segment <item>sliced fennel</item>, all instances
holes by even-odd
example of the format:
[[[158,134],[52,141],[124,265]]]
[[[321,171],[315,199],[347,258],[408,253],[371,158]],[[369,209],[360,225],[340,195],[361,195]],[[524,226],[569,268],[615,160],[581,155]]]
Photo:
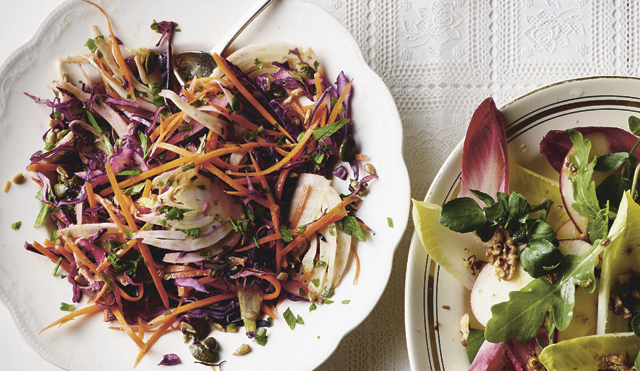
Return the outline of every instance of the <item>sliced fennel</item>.
[[[344,233],[336,228],[334,223],[319,230],[317,235],[310,240],[309,247],[302,258],[304,274],[302,280],[308,290],[309,298],[313,301],[324,298],[339,283],[346,266],[347,260],[350,252],[351,236]],[[339,204],[341,200],[339,193],[331,186],[331,181],[321,176],[312,174],[301,174],[292,198],[289,215],[290,221],[293,217],[306,185],[310,189],[306,203],[297,226],[292,226],[293,229],[313,222],[321,217],[323,213]],[[317,253],[320,255],[315,259]]]

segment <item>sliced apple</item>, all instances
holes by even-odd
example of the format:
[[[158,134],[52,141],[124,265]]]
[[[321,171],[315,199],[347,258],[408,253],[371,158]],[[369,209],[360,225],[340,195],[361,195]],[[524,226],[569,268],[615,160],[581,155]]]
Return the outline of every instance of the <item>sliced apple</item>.
[[[585,253],[591,249],[592,245],[584,240],[578,239],[562,239],[564,240],[559,240],[559,244],[558,249],[565,255],[581,255]]]
[[[577,229],[574,223],[569,219],[562,224],[556,231],[556,238],[559,240],[580,239],[586,241],[588,240],[588,234],[584,233],[585,234],[580,234]]]
[[[508,281],[502,280],[497,276],[494,265],[489,264],[485,264],[475,281],[472,288],[470,299],[470,303],[472,311],[479,323],[485,326],[492,316],[491,307],[495,304],[508,301],[510,291],[517,291],[521,289],[534,279],[524,271],[521,264],[518,264],[518,269],[512,279]]]

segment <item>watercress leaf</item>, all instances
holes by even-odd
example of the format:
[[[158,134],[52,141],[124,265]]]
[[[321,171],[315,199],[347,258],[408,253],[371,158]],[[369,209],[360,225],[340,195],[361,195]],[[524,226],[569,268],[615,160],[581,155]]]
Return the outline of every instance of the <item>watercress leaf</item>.
[[[441,224],[456,232],[465,233],[475,231],[484,225],[486,221],[483,211],[474,199],[467,197],[462,197],[451,200],[443,205],[441,214],[439,220]]]
[[[611,172],[616,170],[626,162],[629,160],[629,152],[619,152],[617,153],[612,153],[606,154],[597,158],[594,170],[602,172]]]
[[[470,190],[472,189],[468,190],[476,197],[483,202],[484,202],[486,206],[491,206],[495,204],[495,200],[489,195],[483,192],[476,190]]]
[[[487,223],[484,225],[476,230],[476,235],[484,242],[491,240],[491,239],[495,233],[498,227],[498,226]]]
[[[480,329],[471,329],[469,334],[467,338],[467,345],[466,349],[469,362],[472,363],[485,339],[484,334],[484,330]]]
[[[484,208],[484,213],[487,221],[492,222],[502,217],[506,212],[506,210],[503,204],[499,203],[495,203],[492,205]]]
[[[617,209],[623,196],[623,193],[631,188],[632,184],[631,180],[623,177],[619,174],[611,174],[600,183],[596,188],[596,195],[599,201],[599,205],[603,208],[608,201],[611,207]]]
[[[556,237],[556,233],[550,225],[540,220],[536,220],[529,228],[529,239],[532,240],[541,239],[549,241],[553,241]]]
[[[507,223],[508,226],[513,222],[517,220],[521,223],[525,223],[531,211],[531,207],[523,196],[516,193],[512,192],[509,198],[509,202],[508,207],[509,217]]]
[[[634,116],[630,116],[628,120],[629,128],[632,133],[637,136],[640,136],[640,120],[639,118]]]
[[[523,269],[530,275],[535,278],[542,276],[548,273],[548,267],[555,267],[561,262],[564,256],[560,250],[549,241],[545,239],[535,239],[529,241],[526,248],[520,253],[520,259]]]
[[[523,343],[537,335],[549,308],[552,309],[553,322],[560,331],[565,330],[571,321],[575,304],[575,285],[581,285],[591,293],[595,290],[595,278],[594,271],[599,255],[606,247],[597,242],[588,252],[580,256],[568,255],[564,258],[558,269],[559,275],[558,279],[552,284],[545,280],[535,279],[519,291],[514,291],[509,294],[509,300],[492,306],[492,317],[487,324],[485,331],[485,337],[488,341],[496,343],[510,341],[515,334],[518,341]],[[609,239],[614,240],[620,233],[620,229]]]

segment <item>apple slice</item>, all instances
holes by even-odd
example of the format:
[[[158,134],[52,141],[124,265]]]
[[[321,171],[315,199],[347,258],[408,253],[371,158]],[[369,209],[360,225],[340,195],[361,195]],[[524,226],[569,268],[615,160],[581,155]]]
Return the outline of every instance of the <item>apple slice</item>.
[[[581,255],[589,251],[593,247],[590,243],[585,241],[581,239],[563,239],[559,240],[559,244],[558,249],[565,255]]]
[[[576,228],[575,224],[569,219],[562,224],[556,231],[556,239],[561,240],[578,239],[586,241],[588,240],[588,234],[584,233],[585,234],[580,234]]]
[[[521,264],[518,264],[518,269],[510,281],[501,280],[497,275],[494,266],[490,264],[485,264],[476,279],[473,285],[470,298],[470,303],[472,311],[479,323],[485,326],[492,316],[491,307],[495,304],[509,300],[509,293],[512,291],[517,291],[521,289],[534,279],[524,271]]]

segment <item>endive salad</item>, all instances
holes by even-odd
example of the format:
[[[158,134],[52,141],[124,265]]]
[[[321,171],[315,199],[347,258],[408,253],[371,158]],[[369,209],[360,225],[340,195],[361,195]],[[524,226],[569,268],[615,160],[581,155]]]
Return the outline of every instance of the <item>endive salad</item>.
[[[26,242],[26,248],[55,262],[54,275],[64,274],[72,287],[72,303],[79,303],[85,296],[81,309],[66,303],[62,309],[72,311],[45,329],[84,315],[101,312],[107,322],[116,321],[141,350],[137,362],[163,334],[172,329],[181,330],[196,360],[210,365],[218,362],[215,339],[207,336],[212,328],[230,332],[244,331],[258,345],[267,344],[267,330],[273,319],[282,318],[292,327],[304,321],[287,310],[278,315],[278,307],[285,299],[310,302],[310,310],[328,303],[341,280],[350,256],[355,258],[356,278],[359,265],[352,243],[365,238],[368,228],[355,214],[370,182],[378,177],[371,163],[360,169],[368,157],[357,152],[350,115],[352,84],[341,71],[334,85],[324,74],[322,62],[311,49],[278,42],[246,46],[225,58],[214,54],[217,67],[211,76],[195,76],[181,86],[173,76],[171,42],[178,25],[172,21],[154,22],[150,27],[160,33],[156,50],[144,48],[132,49],[122,46],[107,17],[109,34],[102,34],[95,25],[85,54],[72,55],[59,61],[59,76],[50,85],[54,99],[30,98],[51,108],[49,128],[43,136],[44,148],[33,154],[28,169],[42,188],[38,195],[43,204],[35,224],[53,226],[48,240]],[[337,192],[331,181],[345,182],[346,195]],[[168,354],[160,364],[180,363],[178,356]],[[243,355],[251,349],[245,344],[236,354]]]
[[[480,105],[472,117],[463,146],[460,193],[442,206],[414,200],[413,214],[417,232],[431,258],[469,289],[471,313],[464,314],[460,324],[461,344],[466,347],[471,370],[640,370],[640,234],[640,200],[638,196],[640,118],[629,117],[629,130],[605,127],[578,127],[564,131],[552,130],[545,135],[540,144],[540,152],[558,173],[558,180],[551,179],[509,162],[504,123],[500,112],[490,97]],[[448,246],[447,241],[458,240],[456,233],[466,234],[464,246]]]

